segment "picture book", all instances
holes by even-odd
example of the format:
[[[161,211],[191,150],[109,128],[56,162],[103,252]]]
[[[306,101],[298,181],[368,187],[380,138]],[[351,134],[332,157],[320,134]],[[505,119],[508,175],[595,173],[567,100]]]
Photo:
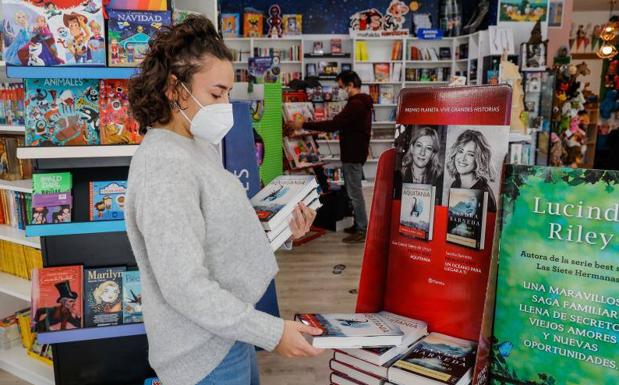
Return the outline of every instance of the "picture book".
[[[393,85],[380,85],[379,105],[380,104],[395,104],[395,89]]]
[[[149,43],[154,34],[164,26],[168,26],[172,24],[171,13],[167,11],[143,11],[113,10],[108,11],[109,20],[108,23],[108,65],[114,67],[138,67],[143,60],[149,47]]]
[[[390,64],[388,63],[375,63],[374,66],[374,78],[376,82],[389,82],[391,77],[390,76]]]
[[[403,183],[402,188],[402,192],[400,216],[400,225],[399,230],[402,235],[423,240],[432,240],[433,236],[434,215],[435,197],[436,189],[433,185],[425,184]]]
[[[288,216],[293,210],[296,204],[300,201],[318,186],[314,176],[302,175],[284,175],[276,178],[250,200],[265,230],[271,230],[278,227]]]
[[[339,67],[338,62],[331,62],[321,61],[318,63],[319,73],[319,77],[326,78],[334,78],[337,76]]]
[[[105,50],[106,42],[104,32],[104,20],[102,4],[103,0],[90,0],[86,1],[72,0],[29,1],[17,0],[4,0],[2,5],[4,18],[3,25],[4,50],[3,57],[8,64],[20,66],[36,66],[85,65],[102,66],[106,65],[105,56]]]
[[[166,0],[109,0],[108,9],[121,10],[128,10],[151,11],[164,11],[168,9],[167,7],[168,1]]]
[[[71,222],[72,210],[72,196],[70,192],[66,193],[36,194],[32,195],[32,219],[30,224],[37,225],[42,224],[65,223]]]
[[[259,37],[263,37],[264,31],[264,14],[261,12],[250,8],[246,8],[243,14],[243,37],[251,37],[255,38]]]
[[[285,36],[294,36],[303,34],[302,23],[302,14],[290,14],[288,15],[283,15],[283,31]]]
[[[125,267],[108,267],[102,268],[84,269],[84,303],[85,327],[97,327],[118,325],[123,323],[123,304],[122,285],[123,281],[122,276],[126,269]]]
[[[494,328],[490,367],[491,385],[540,383],[540,378],[551,384],[586,383],[600,385],[616,385],[618,376],[617,340],[619,336],[617,285],[619,281],[619,241],[619,203],[616,195],[619,187],[619,171],[507,165],[502,192],[502,223],[498,253],[499,260]]]
[[[332,55],[341,55],[343,54],[342,43],[342,39],[338,38],[335,38],[330,40],[330,50]]]
[[[241,27],[240,14],[236,13],[224,13],[221,15],[222,27],[222,33],[224,38],[237,37],[242,36],[240,35]]]
[[[124,220],[124,210],[127,188],[127,180],[116,180],[114,181],[97,181],[89,182],[90,221]]]
[[[470,384],[475,357],[476,343],[474,342],[445,335],[440,333],[431,333],[426,337],[420,340],[406,356],[391,367],[388,374],[389,381],[402,385],[431,384],[463,385]]]
[[[346,351],[346,354],[368,362],[374,365],[381,366],[391,361],[400,355],[408,351],[412,344],[428,333],[427,326],[425,322],[413,319],[385,311],[377,313],[388,320],[395,326],[399,327],[404,334],[402,344],[398,346],[386,346],[374,348],[352,349]]]
[[[379,346],[394,346],[401,345],[403,337],[403,332],[384,317],[376,313],[329,314],[296,314],[295,319],[307,325],[323,330],[323,334],[319,336],[312,336],[311,341],[313,346],[319,348],[331,348],[344,349]]]
[[[83,311],[82,307],[83,295],[82,266],[66,266],[64,267],[51,267],[33,270],[32,283],[32,327],[37,332],[42,332],[80,328],[83,327]]]
[[[106,79],[100,81],[100,107],[101,125],[100,130],[101,144],[140,144],[143,138],[139,131],[139,124],[132,116],[130,111],[128,97],[128,80]]]
[[[343,110],[346,104],[346,102],[340,101],[336,102],[331,102],[327,103],[327,119],[332,119]]]
[[[125,271],[122,276],[123,306],[123,324],[135,323],[139,323],[143,322],[142,309],[142,300],[141,287],[140,274],[138,270],[134,270],[130,271]]]
[[[307,122],[314,120],[314,108],[312,102],[292,102],[288,103],[284,103],[283,106],[284,117],[286,122],[300,121]]]
[[[33,174],[33,195],[42,194],[63,193],[70,192],[73,186],[72,183],[72,174],[69,172],[58,172],[56,173],[37,173]]]
[[[488,192],[480,190],[473,189],[451,188],[449,192],[449,209],[447,231],[446,237],[447,241],[480,250],[483,250],[485,245],[485,233],[488,198]]]
[[[27,146],[59,146],[82,145],[100,145],[99,128],[99,81],[90,79],[54,79],[25,79],[26,89],[25,111],[26,115],[25,136]]]
[[[290,163],[291,169],[297,169],[307,167],[320,162],[320,156],[315,142],[311,136],[303,136],[305,137],[293,138],[284,137],[284,146],[285,154]]]
[[[254,79],[256,83],[260,84],[265,83],[276,83],[279,78],[280,73],[279,58],[268,56],[266,57],[252,57],[248,58],[248,69],[250,77]]]
[[[326,120],[326,110],[325,103],[319,102],[314,104],[314,115],[315,121],[321,121]]]

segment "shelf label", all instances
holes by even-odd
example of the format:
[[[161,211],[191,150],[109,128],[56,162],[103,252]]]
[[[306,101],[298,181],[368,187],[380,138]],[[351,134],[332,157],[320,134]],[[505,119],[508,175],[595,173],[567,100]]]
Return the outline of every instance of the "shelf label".
[[[419,39],[428,40],[439,40],[443,38],[443,31],[439,29],[419,29],[418,32],[417,36]]]

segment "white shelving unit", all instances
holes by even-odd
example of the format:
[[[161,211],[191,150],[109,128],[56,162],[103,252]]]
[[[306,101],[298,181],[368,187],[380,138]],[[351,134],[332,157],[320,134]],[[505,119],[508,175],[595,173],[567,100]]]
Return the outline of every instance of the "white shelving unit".
[[[0,271],[0,293],[2,293],[21,300],[25,301],[30,302],[31,298],[31,285],[30,281],[20,278]]]
[[[0,369],[4,370],[34,385],[55,385],[53,368],[28,356],[24,348],[20,346],[4,351],[0,351]]]
[[[39,249],[41,248],[40,239],[39,237],[26,237],[26,234],[24,230],[20,230],[16,228],[6,225],[0,225],[0,239],[22,245]]]
[[[76,146],[54,147],[26,147],[18,148],[17,153],[18,158],[23,159],[58,159],[81,158],[105,158],[128,157],[132,157],[139,145],[110,145],[108,146]]]
[[[3,125],[0,125],[0,132],[3,133],[18,133],[23,134],[25,131],[25,127],[23,126]]]
[[[11,181],[5,180],[0,180],[0,190],[7,190],[28,193],[32,193],[32,179],[20,180]]]

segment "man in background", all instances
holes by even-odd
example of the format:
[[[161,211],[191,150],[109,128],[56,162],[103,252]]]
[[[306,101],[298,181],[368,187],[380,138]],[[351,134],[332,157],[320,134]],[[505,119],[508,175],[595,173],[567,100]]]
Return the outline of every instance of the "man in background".
[[[344,109],[331,120],[316,122],[296,122],[291,126],[297,130],[302,129],[312,131],[332,132],[339,131],[340,150],[343,174],[347,193],[352,203],[355,221],[352,227],[344,230],[351,235],[342,240],[346,243],[361,243],[365,241],[368,222],[362,188],[363,166],[368,157],[372,123],[373,101],[370,96],[361,92],[361,80],[357,73],[350,71],[344,71],[335,77],[339,87],[348,93],[348,101]]]

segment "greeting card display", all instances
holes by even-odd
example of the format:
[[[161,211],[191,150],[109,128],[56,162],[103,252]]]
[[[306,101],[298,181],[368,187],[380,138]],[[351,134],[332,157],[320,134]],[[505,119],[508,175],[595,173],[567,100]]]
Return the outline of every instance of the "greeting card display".
[[[4,59],[8,64],[22,66],[94,65],[105,66],[105,50],[104,21],[102,5],[102,0],[58,0],[40,1],[4,0],[2,4],[3,18]]]

